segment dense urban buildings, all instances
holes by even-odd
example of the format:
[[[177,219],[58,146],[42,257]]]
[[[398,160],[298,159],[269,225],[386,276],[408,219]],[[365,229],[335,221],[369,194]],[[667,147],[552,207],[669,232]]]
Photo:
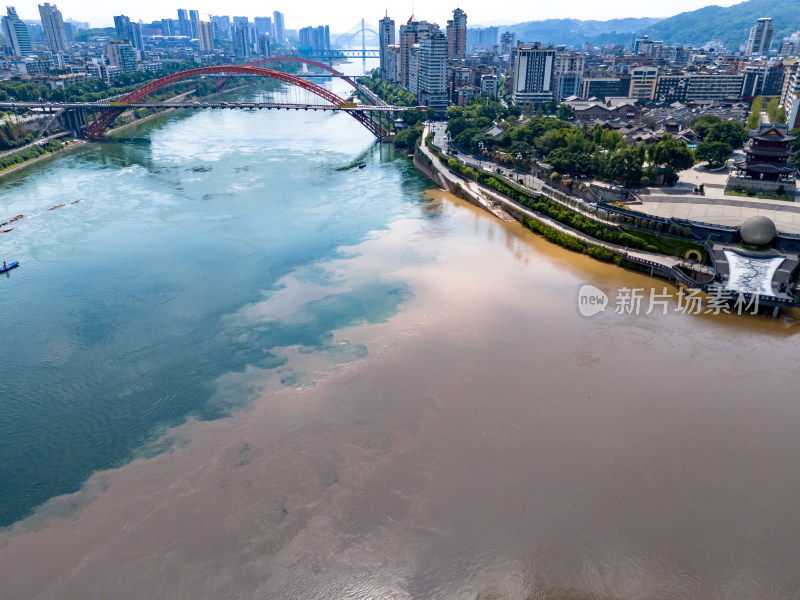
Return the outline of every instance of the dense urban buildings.
[[[380,77],[411,93],[421,106],[428,106],[441,116],[449,105],[462,105],[483,93],[523,107],[545,106],[551,112],[558,103],[569,103],[578,119],[594,114],[623,119],[640,111],[630,111],[628,100],[640,107],[677,105],[706,110],[714,103],[732,106],[760,95],[777,99],[790,128],[800,125],[800,31],[782,38],[772,50],[775,25],[770,17],[759,18],[737,50],[730,50],[718,39],[693,47],[639,35],[627,45],[573,46],[541,43],[495,27],[468,27],[466,12],[457,6],[444,27],[413,16],[398,26],[386,11],[374,25],[362,25],[367,32],[376,30]],[[96,76],[110,82],[123,73],[158,70],[171,61],[186,61],[196,64],[227,64],[283,54],[320,57],[334,56],[338,46],[353,35],[332,34],[329,25],[307,24],[287,31],[282,12],[275,10],[271,16],[211,15],[203,22],[199,9],[179,8],[174,18],[165,17],[148,23],[124,14],[114,16],[114,30],[87,35],[90,24],[64,18],[56,6],[48,2],[38,5],[40,21],[24,22],[10,6],[1,24],[5,59],[0,62],[4,78],[32,78],[55,87]]]

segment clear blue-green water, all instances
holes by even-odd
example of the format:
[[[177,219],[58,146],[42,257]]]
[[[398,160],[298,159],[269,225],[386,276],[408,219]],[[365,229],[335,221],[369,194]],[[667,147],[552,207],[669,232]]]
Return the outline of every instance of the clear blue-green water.
[[[252,400],[265,380],[277,377],[286,385],[297,385],[303,374],[279,372],[286,359],[280,347],[298,345],[306,352],[341,352],[356,358],[366,349],[333,347],[331,331],[348,325],[381,321],[400,310],[410,294],[402,281],[376,281],[343,288],[319,266],[342,255],[339,247],[356,244],[401,216],[423,216],[421,192],[428,187],[407,159],[376,143],[363,127],[342,113],[226,111],[175,112],[0,180],[0,221],[23,213],[13,232],[0,236],[0,260],[19,260],[22,267],[0,278],[0,308],[3,313],[0,394],[0,526],[14,522],[51,497],[78,489],[93,472],[121,464],[140,453],[160,449],[156,442],[165,428],[191,417],[215,419]],[[323,297],[299,298],[291,319],[267,318],[254,325],[234,315],[244,307],[277,291],[288,276],[331,288]],[[222,387],[225,377],[252,368],[265,376]]]

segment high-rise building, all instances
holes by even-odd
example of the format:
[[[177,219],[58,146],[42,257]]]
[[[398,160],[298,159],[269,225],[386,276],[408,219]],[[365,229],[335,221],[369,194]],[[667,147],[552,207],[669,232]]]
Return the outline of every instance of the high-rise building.
[[[514,45],[514,38],[515,34],[509,31],[507,31],[500,35],[500,52],[501,56],[506,56],[510,55],[511,50]]]
[[[428,35],[433,31],[439,31],[438,26],[424,21],[419,21],[416,17],[412,15],[406,24],[400,26],[399,36],[400,54],[400,59],[398,63],[398,70],[397,79],[402,86],[409,87],[409,58],[412,46]]]
[[[195,10],[189,10],[189,18],[192,36],[192,38],[199,38],[199,30],[197,25],[200,21],[199,15],[199,11]]]
[[[202,21],[198,21],[197,26],[198,32],[199,50],[202,52],[210,52],[214,50],[214,40],[213,23]]]
[[[240,21],[236,22],[237,17],[234,17],[234,52],[236,56],[245,59],[249,59],[252,53],[252,47],[250,43],[250,30],[249,23]]]
[[[272,36],[265,34],[261,34],[257,36],[257,53],[262,56],[271,57],[270,37]]]
[[[438,116],[444,116],[448,106],[447,83],[448,41],[443,33],[437,29],[419,40],[418,69],[418,99],[421,104],[433,108]]]
[[[230,17],[228,16],[212,16],[211,21],[215,29],[215,38],[222,40],[232,40],[232,31]]]
[[[273,36],[273,26],[271,17],[255,17],[254,22],[256,29],[257,35],[267,35],[271,37]]]
[[[529,103],[540,103],[553,101],[554,95],[554,67],[556,51],[553,47],[543,48],[538,42],[530,46],[524,46],[519,41],[517,46],[511,52],[512,73],[511,92],[514,104],[519,106]]]
[[[117,39],[124,42],[130,40],[130,20],[128,16],[123,15],[113,16],[114,20],[115,30]]]
[[[754,56],[768,54],[772,41],[774,28],[771,18],[760,18],[755,25],[751,28],[749,37],[746,46],[745,54]]]
[[[286,34],[284,20],[284,15],[278,11],[273,11],[273,23],[276,43],[283,44],[286,40]]]
[[[115,41],[108,44],[106,48],[106,52],[109,60],[109,64],[120,68],[123,73],[129,73],[137,71],[137,55],[136,51],[130,44],[120,41]]]
[[[62,15],[55,5],[51,5],[45,1],[44,5],[38,5],[41,20],[45,35],[45,39],[48,49],[55,53],[59,53],[64,52],[67,48],[67,39]]]
[[[299,43],[301,47],[323,52],[330,51],[330,33],[329,26],[319,26],[317,27],[307,27],[299,29]]]
[[[784,61],[783,68],[783,81],[780,105],[786,111],[788,118],[787,122],[790,130],[795,128],[800,127],[800,64],[796,61]]]
[[[398,80],[397,73],[400,51],[400,46],[395,44],[387,46],[384,64],[385,75],[383,77],[385,80],[394,82]]]
[[[417,43],[411,46],[408,55],[408,83],[406,87],[408,91],[416,97],[419,95],[419,44]]]
[[[134,22],[130,22],[130,40],[133,47],[138,50],[144,50],[144,46],[141,28],[141,24]]]
[[[381,78],[387,80],[392,81],[387,76],[387,71],[386,64],[388,52],[388,47],[395,44],[395,24],[393,20],[388,17],[388,10],[384,18],[380,19],[378,28],[379,34],[380,62],[380,70]]]
[[[141,26],[137,23],[132,22],[127,16],[123,15],[114,16],[114,21],[117,39],[124,42],[129,42],[135,49],[144,50],[143,40],[141,32]]]
[[[162,19],[161,24],[162,36],[169,36],[176,35],[173,29],[172,24],[172,19]]]
[[[466,38],[466,45],[467,51],[471,51],[477,49],[481,50],[490,49],[498,44],[499,28],[496,26],[481,28],[468,28]]]
[[[15,7],[9,6],[7,9],[7,16],[2,18],[2,26],[3,32],[10,45],[15,56],[25,56],[33,53],[30,36],[27,25],[18,17]]]
[[[187,11],[184,9],[178,9],[177,12],[178,16],[179,28],[179,35],[188,37],[192,38],[192,33],[191,24],[189,20]]]
[[[556,84],[555,101],[560,101],[571,96],[579,96],[581,91],[581,83],[583,75],[585,58],[583,55],[573,52],[558,52],[556,55],[555,69],[556,73]]]
[[[462,9],[458,8],[453,11],[453,19],[447,21],[447,33],[448,55],[448,59],[457,59],[464,60],[466,51],[467,15]]]

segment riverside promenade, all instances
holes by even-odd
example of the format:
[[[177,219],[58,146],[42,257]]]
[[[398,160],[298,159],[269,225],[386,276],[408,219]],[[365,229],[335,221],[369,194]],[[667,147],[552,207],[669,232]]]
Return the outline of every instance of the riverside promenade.
[[[420,151],[430,160],[434,173],[427,173],[435,182],[449,191],[453,191],[457,185],[468,192],[475,204],[502,219],[507,220],[497,209],[502,208],[504,213],[510,214],[521,221],[525,218],[531,218],[590,245],[599,246],[621,255],[626,259],[650,267],[652,275],[657,271],[671,279],[676,279],[688,285],[700,286],[676,268],[685,262],[677,257],[631,249],[596,239],[532,210],[509,198],[473,180],[463,178],[453,172],[433,153],[428,149],[425,141],[432,130],[431,124],[425,126]],[[522,185],[504,176],[493,173],[510,185],[527,192],[546,195],[551,200],[561,203],[558,199],[547,194],[544,182],[528,174],[524,180],[527,185]],[[595,221],[610,223],[602,219],[592,216]],[[563,204],[571,210],[576,208]],[[483,162],[490,165],[494,163]]]

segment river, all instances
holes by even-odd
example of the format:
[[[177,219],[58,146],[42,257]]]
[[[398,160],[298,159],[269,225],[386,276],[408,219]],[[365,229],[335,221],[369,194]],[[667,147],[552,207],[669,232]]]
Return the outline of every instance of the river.
[[[1,179],[0,216],[26,215],[0,242],[2,257],[23,265],[0,280],[0,304],[4,310],[0,412],[0,595],[3,599],[112,597],[641,599],[660,598],[796,598],[800,584],[796,563],[800,530],[800,489],[795,312],[778,319],[681,313],[673,296],[662,311],[618,314],[612,300],[624,288],[663,291],[664,283],[554,247],[516,224],[506,224],[431,187],[410,164],[344,114],[230,111],[173,113]],[[588,283],[613,297],[605,312],[586,317],[578,309],[578,289]]]

